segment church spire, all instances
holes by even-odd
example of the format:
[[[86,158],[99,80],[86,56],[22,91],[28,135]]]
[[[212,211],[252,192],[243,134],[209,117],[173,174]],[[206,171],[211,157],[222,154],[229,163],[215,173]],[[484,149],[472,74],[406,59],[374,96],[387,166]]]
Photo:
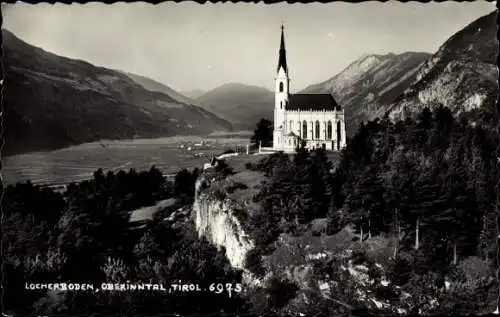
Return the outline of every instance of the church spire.
[[[281,66],[284,70],[287,75],[288,73],[288,71],[286,59],[286,54],[284,36],[284,27],[282,23],[281,28],[281,40],[279,54],[279,61],[277,69],[278,72]]]

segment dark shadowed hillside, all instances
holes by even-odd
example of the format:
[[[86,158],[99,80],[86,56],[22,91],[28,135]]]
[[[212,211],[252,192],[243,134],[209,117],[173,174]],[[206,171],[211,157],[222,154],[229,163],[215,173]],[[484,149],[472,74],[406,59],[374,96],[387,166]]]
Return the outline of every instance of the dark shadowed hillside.
[[[228,83],[205,93],[196,100],[200,106],[228,121],[237,129],[244,130],[254,129],[256,123],[262,118],[272,119],[274,106],[274,93],[264,88],[255,86],[251,86],[238,83]]]
[[[365,55],[353,62],[338,74],[324,82],[310,86],[303,90],[302,93],[331,93],[344,108],[346,117],[346,127],[348,135],[352,135],[358,127],[360,122],[370,117],[370,113],[389,104],[398,96],[404,92],[414,80],[419,66],[431,55],[427,53],[413,52],[409,52],[398,55],[393,54],[381,55]]]
[[[4,116],[3,120],[5,143],[2,154],[6,155],[41,150],[48,150],[101,139],[117,139],[137,137],[150,137],[169,136],[179,134],[204,134],[219,130],[230,130],[232,125],[201,108],[179,102],[176,98],[162,92],[149,91],[121,72],[95,66],[83,61],[61,57],[25,43],[7,30],[2,30],[4,57],[3,61],[6,80],[3,93]]]
[[[454,114],[469,113],[472,120],[478,120],[482,122],[495,120],[495,103],[498,93],[498,74],[497,59],[498,51],[497,30],[497,10],[476,20],[449,38],[430,59],[428,59],[418,72],[417,78],[409,90],[394,102],[387,112],[391,118],[399,118],[419,112],[425,107],[435,108],[436,106],[443,105],[450,108]],[[379,116],[384,114],[378,112]]]

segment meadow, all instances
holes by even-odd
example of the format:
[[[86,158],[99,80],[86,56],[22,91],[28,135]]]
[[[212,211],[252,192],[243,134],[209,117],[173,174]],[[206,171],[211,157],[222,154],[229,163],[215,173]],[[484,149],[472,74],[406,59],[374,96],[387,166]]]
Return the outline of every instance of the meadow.
[[[174,174],[183,168],[203,167],[203,164],[208,162],[212,154],[218,155],[228,149],[233,149],[240,144],[243,148],[250,140],[246,137],[228,136],[221,134],[216,137],[204,138],[193,136],[180,136],[164,138],[125,140],[118,141],[106,140],[74,146],[58,150],[17,155],[3,158],[2,167],[3,180],[7,184],[14,184],[18,182],[25,182],[29,180],[35,184],[46,185],[67,184],[73,181],[78,181],[89,179],[94,171],[101,168],[105,171],[112,171],[127,170],[133,168],[139,171],[149,169],[154,165],[165,174]],[[196,147],[201,141],[207,142],[205,146]],[[201,153],[206,156],[194,156]]]

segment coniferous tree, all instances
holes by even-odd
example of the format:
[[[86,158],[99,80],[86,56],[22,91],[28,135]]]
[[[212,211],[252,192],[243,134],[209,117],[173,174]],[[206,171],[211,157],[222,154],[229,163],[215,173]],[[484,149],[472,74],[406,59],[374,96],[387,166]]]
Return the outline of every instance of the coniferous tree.
[[[439,185],[436,181],[436,170],[428,170],[426,171],[418,171],[420,175],[414,175],[409,183],[407,183],[407,187],[402,192],[402,198],[401,209],[403,212],[403,217],[407,222],[412,223],[415,233],[414,249],[418,250],[420,246],[420,238],[422,225],[424,225],[427,217],[441,208],[443,203],[443,199],[440,194]]]
[[[263,147],[267,147],[272,146],[273,138],[273,125],[271,121],[267,119],[261,119],[257,124],[253,134],[251,138],[251,142],[256,145],[259,145],[259,142]]]

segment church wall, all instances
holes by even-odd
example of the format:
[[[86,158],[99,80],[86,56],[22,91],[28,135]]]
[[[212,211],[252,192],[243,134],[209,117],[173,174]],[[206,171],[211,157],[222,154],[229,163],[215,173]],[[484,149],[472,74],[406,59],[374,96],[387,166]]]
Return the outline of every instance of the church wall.
[[[285,112],[284,119],[286,123],[286,133],[292,131],[298,135],[303,135],[300,132],[302,125],[303,121],[306,120],[308,127],[308,132],[307,139],[316,138],[315,127],[316,120],[320,122],[320,132],[319,139],[326,139],[327,127],[327,122],[331,121],[333,128],[339,120],[343,121],[343,115],[337,111],[289,111],[289,110]],[[290,121],[292,121],[292,127],[290,130]],[[315,134],[311,134],[312,131]]]

